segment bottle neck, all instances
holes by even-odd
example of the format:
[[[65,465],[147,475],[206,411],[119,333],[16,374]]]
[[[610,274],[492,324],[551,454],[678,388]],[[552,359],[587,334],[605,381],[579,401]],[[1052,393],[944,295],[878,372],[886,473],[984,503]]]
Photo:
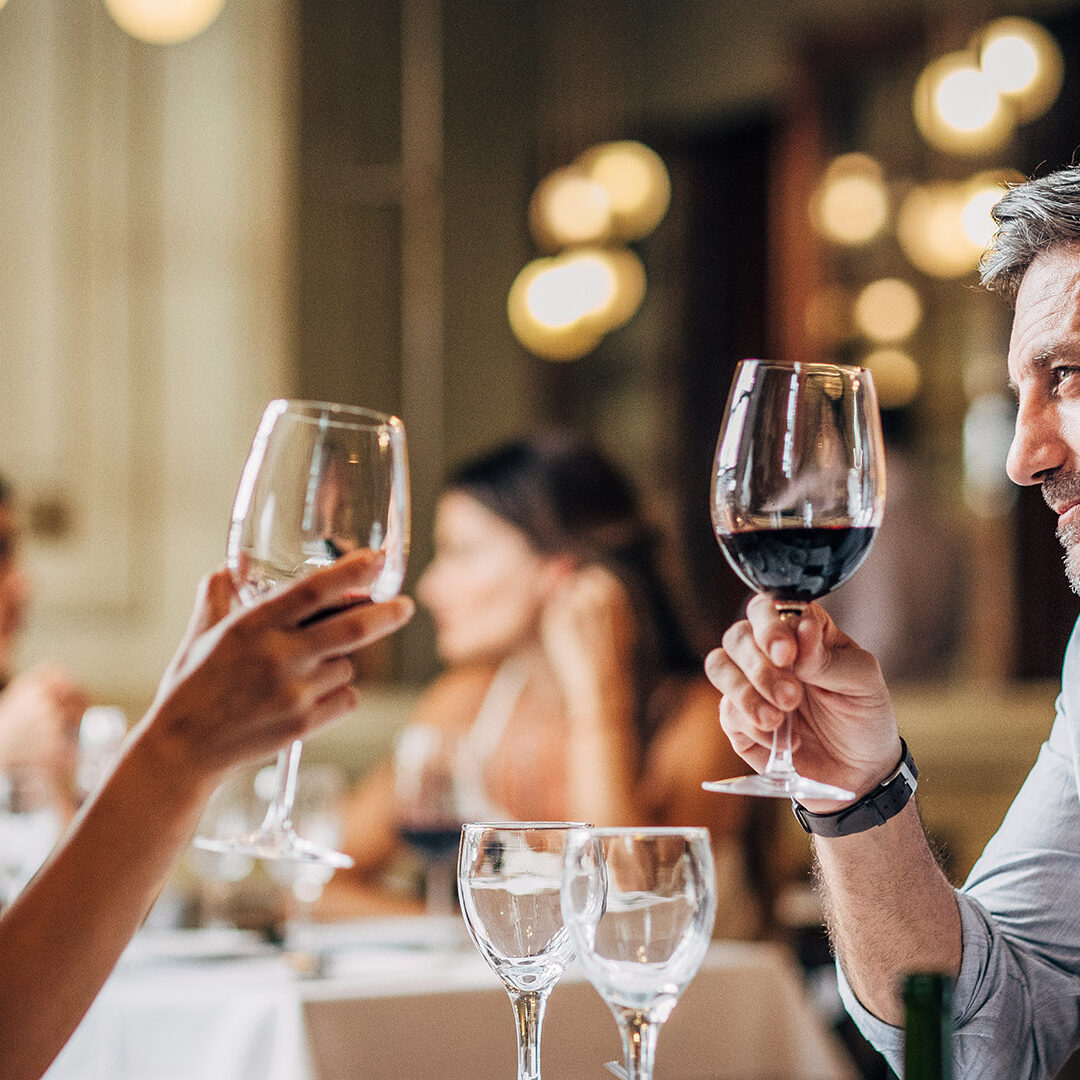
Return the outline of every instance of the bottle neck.
[[[904,1080],[952,1080],[952,977],[941,973],[924,972],[910,974],[905,978],[903,990],[905,1025]]]

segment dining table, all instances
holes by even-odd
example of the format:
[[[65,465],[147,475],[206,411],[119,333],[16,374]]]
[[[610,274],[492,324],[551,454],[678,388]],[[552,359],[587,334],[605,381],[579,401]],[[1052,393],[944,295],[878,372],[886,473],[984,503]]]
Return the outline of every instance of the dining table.
[[[292,927],[282,946],[257,934],[224,926],[192,930],[144,930],[136,936],[77,1030],[45,1076],[47,1080],[407,1080],[434,1075],[446,1080],[513,1077],[516,1059],[514,1018],[504,987],[468,939],[460,917],[427,916]],[[787,948],[778,943],[717,941],[659,1034],[656,1080],[855,1080],[852,1065],[806,991],[798,966]],[[584,1080],[608,1076],[604,1063],[622,1058],[618,1034],[611,1012],[577,967],[572,964],[551,994],[543,1026],[542,1058],[545,1080]]]

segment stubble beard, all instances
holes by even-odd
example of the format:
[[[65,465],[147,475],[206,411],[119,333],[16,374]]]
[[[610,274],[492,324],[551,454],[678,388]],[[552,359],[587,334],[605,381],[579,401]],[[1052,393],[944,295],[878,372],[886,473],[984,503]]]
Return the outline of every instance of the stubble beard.
[[[1080,521],[1075,521],[1057,528],[1056,535],[1064,550],[1063,560],[1068,581],[1073,592],[1080,596]],[[1041,490],[1045,501],[1051,506],[1080,501],[1080,473],[1055,474],[1044,481]]]

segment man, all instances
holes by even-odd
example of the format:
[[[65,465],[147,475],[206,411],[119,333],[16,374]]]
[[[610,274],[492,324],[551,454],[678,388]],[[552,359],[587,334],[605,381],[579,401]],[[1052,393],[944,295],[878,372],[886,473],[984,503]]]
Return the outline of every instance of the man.
[[[379,568],[369,553],[353,553],[248,607],[230,611],[234,590],[227,571],[219,571],[204,581],[189,629],[163,679],[152,708],[132,732],[110,776],[79,812],[67,833],[38,874],[0,918],[0,1075],[7,1080],[37,1080],[69,1038],[151,905],[176,854],[186,845],[213,790],[232,767],[258,760],[355,707],[353,652],[401,627],[412,614],[412,602],[403,596],[385,603],[348,606],[350,598],[371,588]]]
[[[79,724],[88,702],[83,689],[56,663],[39,664],[13,676],[14,651],[29,599],[30,586],[20,558],[17,526],[10,488],[0,477],[0,773],[30,776],[42,789],[42,797],[53,804],[65,822],[74,811],[73,774]]]
[[[796,762],[801,772],[857,792],[856,802],[846,807],[825,803],[795,808],[812,837],[845,1002],[862,1029],[897,1068],[902,1054],[900,979],[909,970],[940,970],[954,974],[955,1075],[990,1080],[1053,1076],[1080,1041],[1080,632],[1075,632],[1067,652],[1053,730],[1022,790],[960,892],[950,887],[931,854],[910,795],[915,783],[912,760],[901,740],[887,689],[875,659],[842,633],[819,606],[811,605],[797,625],[782,623],[768,597],[756,597],[705,663],[710,678],[722,693],[721,722],[736,751],[760,771],[783,709],[798,709]],[[983,263],[983,283],[1014,301],[1015,311],[1007,364],[1019,409],[1006,471],[1017,484],[1038,485],[1057,518],[1070,583],[1080,594],[1080,166],[1013,188],[996,207],[999,232]]]

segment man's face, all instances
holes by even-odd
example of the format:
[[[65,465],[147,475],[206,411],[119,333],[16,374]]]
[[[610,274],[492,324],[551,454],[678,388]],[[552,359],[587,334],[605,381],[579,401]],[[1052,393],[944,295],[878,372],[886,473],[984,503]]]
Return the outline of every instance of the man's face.
[[[1065,549],[1065,567],[1073,590],[1080,594],[1080,246],[1054,248],[1036,258],[1023,277],[1018,295],[1009,349],[1009,375],[1018,400],[1016,427],[1006,466],[1010,478],[1019,485],[1041,485],[1044,498],[1058,516],[1057,536]]]

